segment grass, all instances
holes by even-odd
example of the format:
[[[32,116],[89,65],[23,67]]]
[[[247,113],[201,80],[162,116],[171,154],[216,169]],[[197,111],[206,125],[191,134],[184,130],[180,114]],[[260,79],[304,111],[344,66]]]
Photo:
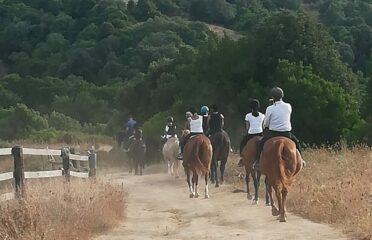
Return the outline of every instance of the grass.
[[[307,165],[296,177],[289,190],[287,206],[289,211],[316,222],[327,223],[341,230],[352,238],[369,240],[372,239],[372,159],[371,148],[363,146],[358,146],[351,148],[344,146],[338,146],[336,151],[334,148],[325,148],[307,149],[304,153],[304,157],[307,161]],[[245,189],[244,169],[236,167],[238,155],[233,154],[230,158],[226,169],[228,182],[232,182],[236,187]],[[262,176],[261,180],[260,197],[264,200],[264,185]],[[251,181],[251,195],[253,192],[252,179]]]
[[[351,149],[344,147],[337,151],[327,148],[311,149],[306,151],[304,156],[308,161],[308,165],[299,175],[289,191],[288,207],[290,211],[317,222],[322,222],[334,225],[350,235],[359,238],[364,238],[372,235],[372,157],[370,148],[361,146],[358,146]]]
[[[89,239],[94,235],[98,234],[111,228],[117,224],[124,214],[125,200],[124,202],[125,194],[123,190],[120,186],[116,186],[90,179],[73,179],[68,183],[60,178],[55,179],[35,180],[27,181],[27,198],[19,201],[14,200],[0,203],[0,239],[15,239],[19,240],[28,239]]]

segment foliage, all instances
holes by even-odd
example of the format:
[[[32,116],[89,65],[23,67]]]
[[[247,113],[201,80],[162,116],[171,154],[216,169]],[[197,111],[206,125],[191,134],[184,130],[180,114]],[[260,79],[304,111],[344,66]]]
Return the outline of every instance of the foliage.
[[[232,137],[233,144],[237,143],[244,130],[244,116],[248,110],[249,98],[259,98],[263,111],[268,104],[267,93],[272,86],[278,84],[284,88],[287,100],[293,104],[293,127],[301,140],[313,143],[334,142],[344,137],[352,139],[363,138],[359,132],[368,126],[372,84],[368,79],[372,77],[371,44],[371,2],[360,0],[353,1],[339,0],[263,0],[141,0],[137,1],[91,0],[67,1],[21,0],[3,0],[0,6],[0,136],[4,139],[13,139],[33,136],[37,139],[48,139],[56,133],[58,138],[63,133],[67,141],[77,141],[76,132],[115,135],[129,114],[133,115],[139,124],[145,128],[144,135],[156,145],[167,115],[174,115],[179,124],[183,124],[185,111],[191,106],[218,104],[226,119],[226,128]],[[243,37],[236,41],[226,38],[218,38],[204,22],[234,29]],[[321,116],[324,120],[314,124],[310,119],[314,116]]]

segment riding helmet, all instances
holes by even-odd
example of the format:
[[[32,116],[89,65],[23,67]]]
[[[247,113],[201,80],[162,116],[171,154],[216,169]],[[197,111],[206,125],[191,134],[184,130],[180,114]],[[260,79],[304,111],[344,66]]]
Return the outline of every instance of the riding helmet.
[[[271,95],[274,100],[281,100],[279,99],[283,98],[284,94],[283,90],[279,87],[275,87],[271,89]]]
[[[201,114],[205,114],[209,112],[209,110],[208,106],[202,106],[200,110]]]

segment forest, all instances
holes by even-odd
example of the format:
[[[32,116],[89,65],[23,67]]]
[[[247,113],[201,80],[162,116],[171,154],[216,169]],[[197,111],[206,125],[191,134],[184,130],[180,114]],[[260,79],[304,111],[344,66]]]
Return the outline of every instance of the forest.
[[[281,86],[285,92],[284,100],[293,105],[292,119],[293,131],[305,144],[317,145],[334,144],[340,141],[372,143],[372,114],[369,110],[372,106],[372,0],[140,0],[136,1],[102,0],[0,0],[0,139],[9,141],[28,138],[44,141],[68,133],[82,133],[115,136],[131,113],[138,122],[148,142],[156,146],[168,116],[174,116],[180,128],[184,122],[184,113],[192,106],[199,108],[203,105],[217,104],[225,117],[225,126],[236,146],[244,132],[244,116],[249,110],[249,99],[254,98],[260,99],[263,112],[269,103],[269,89],[274,86]],[[223,38],[209,29],[213,24],[233,31],[239,37],[233,38],[226,33]]]

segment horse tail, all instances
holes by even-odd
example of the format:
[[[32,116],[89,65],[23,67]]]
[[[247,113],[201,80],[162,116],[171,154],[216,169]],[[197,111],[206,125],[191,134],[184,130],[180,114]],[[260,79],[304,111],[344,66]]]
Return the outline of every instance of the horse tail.
[[[289,185],[290,185],[292,181],[290,172],[289,171],[286,167],[286,160],[284,157],[285,147],[285,143],[282,141],[276,141],[275,143],[276,147],[274,148],[278,150],[277,155],[279,170],[279,177],[282,184],[286,189]],[[291,157],[289,156],[288,156],[289,158]]]
[[[203,174],[203,175],[209,172],[209,166],[205,166],[200,158],[206,156],[210,153],[204,152],[209,150],[209,146],[205,150],[203,147],[204,145],[208,146],[205,140],[206,139],[202,139],[197,145],[195,151],[195,169],[199,174]]]

